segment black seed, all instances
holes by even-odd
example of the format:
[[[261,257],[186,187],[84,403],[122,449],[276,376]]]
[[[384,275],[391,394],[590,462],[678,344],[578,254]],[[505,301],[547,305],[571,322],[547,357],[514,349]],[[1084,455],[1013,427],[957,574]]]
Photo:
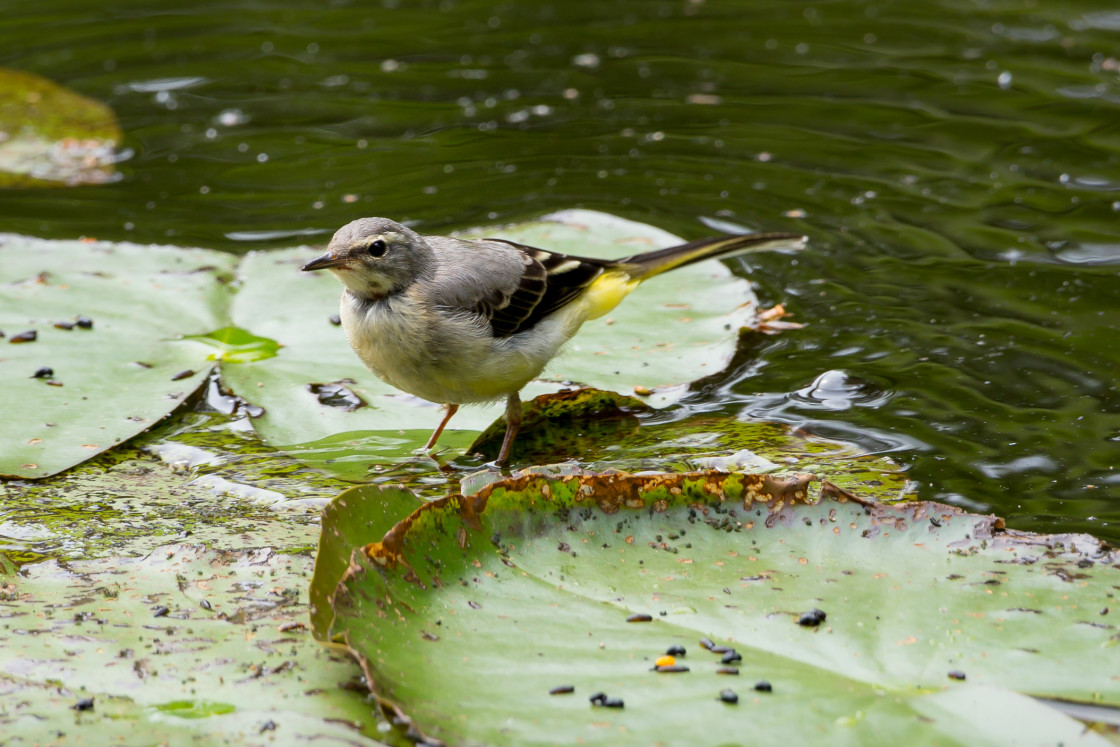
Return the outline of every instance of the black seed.
[[[74,324],[66,322],[55,322],[52,327],[59,329],[68,331],[73,329]]]
[[[649,622],[653,619],[651,615],[642,613],[636,613],[627,617],[627,623],[644,622]]]
[[[63,386],[62,382],[58,381],[51,379],[53,380],[48,380],[46,383],[51,386],[54,386],[59,387]]]
[[[14,335],[9,339],[9,344],[15,344],[33,342],[37,339],[37,330],[29,330],[24,332]]]
[[[798,621],[798,625],[809,627],[816,627],[826,619],[826,613],[820,609],[814,608],[801,615]]]
[[[754,690],[761,692],[772,692],[772,685],[767,681],[763,680],[758,682],[754,686]]]
[[[699,645],[703,648],[710,651],[715,644],[711,640],[707,638],[701,638],[699,641]]]
[[[730,647],[723,645],[715,645],[708,649],[712,653],[719,654],[723,654],[735,650]]]
[[[689,667],[682,665],[662,665],[660,666],[655,666],[654,671],[660,672],[673,673],[686,672],[690,671]]]
[[[331,325],[337,326],[341,325],[341,320],[340,315],[334,314],[329,316],[328,320]]]
[[[729,664],[743,660],[742,657],[736,650],[732,650],[725,653],[721,658],[721,663],[725,664]]]
[[[77,327],[88,330],[93,328],[93,322],[90,318],[83,316],[79,315],[76,319],[75,324]]]
[[[1109,607],[1105,607],[1100,610],[1099,614],[1103,616],[1103,615],[1107,615],[1109,612]]]
[[[620,698],[611,698],[609,697],[599,703],[604,707],[609,708],[624,708],[624,701]]]
[[[211,603],[206,599],[202,599],[199,604],[204,610],[211,611],[212,607]]]
[[[187,369],[174,374],[171,378],[172,381],[177,381],[189,378],[195,375],[195,371],[193,370]]]
[[[666,654],[672,656],[682,656],[686,655],[686,650],[684,646],[678,645],[673,645],[666,650]]]
[[[54,372],[52,368],[48,367],[39,367],[35,372],[31,378],[48,378],[53,376]]]
[[[959,680],[966,680],[966,675],[963,671],[957,670],[952,670],[948,672],[948,677],[952,679]]]
[[[72,707],[74,710],[81,711],[89,711],[94,709],[94,697],[89,697],[78,700]]]
[[[259,729],[259,733],[263,733],[266,731],[273,731],[277,728],[277,724],[273,720],[269,719],[264,722]]]
[[[721,667],[717,669],[716,673],[722,675],[739,675],[739,669],[734,667]]]
[[[941,521],[933,516],[929,516],[929,523],[935,527],[941,527]]]
[[[166,606],[158,606],[153,611],[153,616],[157,618],[167,616],[171,610]]]
[[[607,696],[604,692],[596,692],[589,697],[589,701],[594,704],[599,705],[606,700]]]
[[[570,694],[574,692],[575,688],[571,685],[560,685],[550,689],[549,694],[551,695]]]
[[[719,695],[721,701],[731,704],[737,704],[739,699],[737,694],[733,691],[729,689],[723,689]]]

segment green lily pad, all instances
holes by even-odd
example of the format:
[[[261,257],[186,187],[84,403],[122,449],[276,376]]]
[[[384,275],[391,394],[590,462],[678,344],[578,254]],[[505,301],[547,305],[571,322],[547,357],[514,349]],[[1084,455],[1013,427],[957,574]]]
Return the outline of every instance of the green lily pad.
[[[388,531],[404,516],[408,515],[419,506],[420,500],[411,492],[399,487],[364,487],[345,490],[323,509],[324,530],[320,537],[319,550],[316,556],[313,581],[310,588],[310,616],[312,631],[320,640],[327,636],[333,616],[330,600],[335,584],[348,568],[352,548],[364,543],[364,538],[383,534]],[[353,522],[335,519],[337,514],[349,515],[353,511],[350,501],[362,501],[362,522]]]
[[[0,346],[0,383],[5,395],[5,414],[0,420],[0,476],[37,479],[62,471],[136,435],[170,413],[201,386],[213,364],[206,361],[210,350],[200,343],[175,339],[181,334],[211,330],[223,326],[227,293],[222,282],[235,265],[236,258],[219,252],[98,242],[46,241],[3,234],[0,238]],[[35,340],[16,344],[22,335],[33,331]],[[92,326],[76,324],[84,317]]]
[[[277,580],[309,575],[312,563],[306,556],[280,554],[269,548],[220,551],[186,543],[163,546],[144,557],[112,557],[89,561],[45,562],[24,566],[19,575],[2,579],[15,587],[15,593],[0,596],[0,614],[10,632],[0,650],[0,730],[7,739],[54,745],[58,731],[77,733],[89,744],[128,742],[141,732],[152,742],[258,743],[269,733],[285,744],[326,739],[351,744],[379,744],[371,738],[379,719],[362,697],[337,685],[353,676],[353,664],[312,643],[302,621],[306,608],[302,589],[277,586]]]
[[[282,344],[275,358],[222,369],[226,381],[237,393],[266,410],[253,426],[273,445],[323,447],[313,442],[340,434],[402,433],[408,438],[398,451],[403,454],[422,445],[442,415],[438,407],[384,385],[363,366],[346,342],[342,329],[329,321],[337,312],[342,286],[327,273],[301,273],[299,267],[316,253],[310,249],[248,254],[240,268],[242,288],[233,301],[233,324]],[[747,281],[737,278],[719,261],[688,266],[642,285],[605,319],[589,322],[545,373],[549,380],[531,383],[525,390],[526,398],[558,390],[566,381],[624,392],[640,385],[655,390],[648,402],[657,407],[673,402],[685,392],[687,382],[721,371],[734,353],[738,329],[751,319],[754,297]],[[577,210],[549,216],[538,222],[476,231],[563,252],[601,257],[617,257],[678,243],[682,240],[657,228],[590,211]],[[450,423],[449,429],[480,431],[502,414],[502,405],[463,407]],[[341,385],[365,404],[356,408],[324,405],[309,388],[312,383]]]
[[[408,715],[416,729],[448,742],[522,745],[585,741],[626,744],[742,742],[747,729],[752,743],[810,743],[825,734],[851,744],[1107,743],[1080,723],[1027,695],[1117,706],[1120,692],[1109,655],[1118,637],[1106,610],[1120,581],[1119,556],[1085,535],[1035,536],[1004,530],[1001,520],[926,501],[887,506],[855,498],[825,482],[818,499],[809,498],[810,475],[793,477],[708,472],[691,474],[526,476],[487,486],[474,497],[453,496],[423,506],[379,540],[357,549],[334,594],[330,640],[350,646],[377,697]],[[350,500],[324,527],[333,537],[355,536],[369,501]],[[737,650],[738,675],[717,674],[721,657],[699,647],[702,637]],[[686,646],[685,672],[653,672],[654,661],[672,645]],[[622,709],[597,707],[588,701],[598,691],[625,701]],[[812,608],[827,613],[817,626],[798,623]],[[725,687],[737,692],[737,706],[718,699]],[[551,687],[573,686],[572,695],[549,695]],[[754,690],[758,681],[768,681],[772,691]]]
[[[116,149],[122,138],[116,117],[108,106],[69,90],[45,78],[31,73],[0,68],[0,187],[20,187],[102,184],[115,179]]]

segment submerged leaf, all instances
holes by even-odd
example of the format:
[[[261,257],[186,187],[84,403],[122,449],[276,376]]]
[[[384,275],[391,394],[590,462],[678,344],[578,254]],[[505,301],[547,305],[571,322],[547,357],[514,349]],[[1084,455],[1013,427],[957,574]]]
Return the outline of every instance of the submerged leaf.
[[[729,716],[718,696],[727,679],[717,672],[729,655],[744,678],[768,684],[738,701],[757,741],[808,742],[839,726],[851,743],[901,743],[915,739],[948,744],[1031,742],[1102,743],[1071,719],[1020,693],[1120,705],[1120,686],[1100,652],[1116,632],[1095,614],[1120,578],[1117,555],[1086,536],[1034,536],[1004,530],[1001,520],[926,501],[891,506],[864,501],[824,482],[818,498],[808,493],[810,478],[704,472],[691,474],[524,476],[484,487],[475,497],[454,496],[424,505],[372,544],[357,548],[333,598],[332,640],[349,645],[377,696],[403,709],[417,729],[450,742],[526,745],[595,740],[607,728],[613,744],[685,743],[702,733],[704,743],[740,742],[744,722]],[[687,646],[689,671],[666,675],[650,669],[668,647]],[[364,520],[365,502],[351,499],[324,527],[358,527]],[[625,700],[625,709],[605,713],[586,702],[592,693]],[[559,684],[572,685],[578,698],[548,695]],[[797,624],[807,612],[819,620],[816,627]],[[626,622],[635,614],[653,618],[643,626]],[[949,678],[957,670],[967,673],[966,683]],[[694,646],[710,638],[711,653]]]
[[[100,184],[112,181],[115,175],[116,149],[122,138],[115,116],[108,106],[78,94],[40,76],[26,72],[0,68],[0,187],[21,187]]]

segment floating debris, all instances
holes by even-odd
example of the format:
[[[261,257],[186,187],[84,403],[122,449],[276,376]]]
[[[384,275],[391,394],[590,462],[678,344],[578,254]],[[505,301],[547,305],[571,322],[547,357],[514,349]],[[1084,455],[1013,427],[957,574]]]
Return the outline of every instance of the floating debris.
[[[772,692],[772,685],[767,681],[763,680],[758,682],[754,686],[754,690],[761,692]]]
[[[48,367],[41,367],[36,370],[32,376],[32,378],[49,378],[53,376],[54,372],[52,368]]]
[[[741,654],[734,650],[730,650],[721,657],[721,664],[731,664],[742,660]]]
[[[76,319],[74,325],[80,328],[88,330],[93,328],[94,324],[91,319],[83,315],[79,315]]]
[[[9,344],[16,344],[33,342],[37,340],[37,330],[29,330],[24,332],[14,335],[9,339]]]
[[[739,700],[738,695],[733,691],[729,689],[720,690],[719,696],[721,701],[730,704],[737,704]]]
[[[550,689],[549,692],[550,695],[554,695],[569,694],[574,693],[575,689],[574,685],[560,685]]]
[[[89,697],[78,700],[71,708],[77,711],[90,711],[94,709],[94,697]]]
[[[962,681],[966,679],[966,675],[963,671],[957,670],[950,670],[947,676],[952,679]]]
[[[196,371],[189,369],[178,372],[171,377],[171,381],[177,381],[189,378],[194,376]]]
[[[671,656],[682,656],[686,655],[686,650],[684,646],[678,645],[674,645],[669,647],[666,651],[666,655]]]
[[[635,613],[628,616],[626,621],[629,623],[644,622],[649,622],[653,619],[651,615],[642,613]]]
[[[815,627],[820,625],[826,618],[826,613],[820,609],[814,608],[802,614],[798,620],[799,625],[807,627]]]
[[[716,670],[716,674],[723,675],[739,675],[739,669],[735,667],[721,667]]]

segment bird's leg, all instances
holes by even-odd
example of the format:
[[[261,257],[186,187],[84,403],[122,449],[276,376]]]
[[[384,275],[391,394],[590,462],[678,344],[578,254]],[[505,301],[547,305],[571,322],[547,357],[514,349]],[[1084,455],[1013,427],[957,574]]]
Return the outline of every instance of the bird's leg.
[[[459,404],[447,403],[447,412],[443,419],[433,432],[427,443],[422,449],[426,452],[431,451],[434,447],[438,439],[449,421],[459,408]]]
[[[499,467],[506,463],[514,439],[520,427],[522,420],[522,408],[518,393],[514,392],[508,397],[505,418],[507,427],[496,463]]]

